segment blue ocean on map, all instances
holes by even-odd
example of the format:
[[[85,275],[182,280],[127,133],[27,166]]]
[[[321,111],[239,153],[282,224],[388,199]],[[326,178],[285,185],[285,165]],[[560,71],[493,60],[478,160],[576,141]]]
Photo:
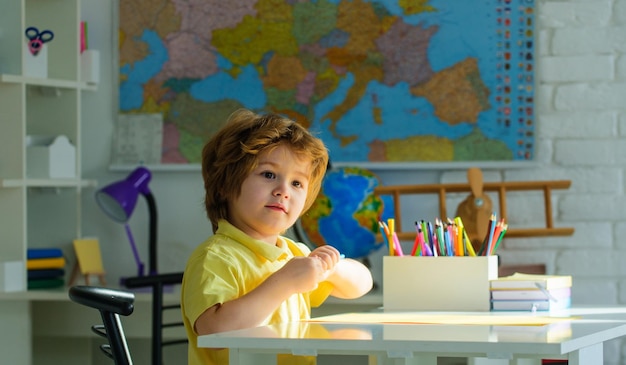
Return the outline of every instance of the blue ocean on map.
[[[317,134],[324,140],[332,155],[334,151],[341,151],[342,161],[366,161],[369,148],[367,145],[375,140],[385,140],[405,138],[409,135],[425,135],[446,136],[446,138],[454,139],[470,133],[473,127],[466,123],[461,124],[453,128],[434,117],[434,110],[432,106],[426,99],[410,95],[407,83],[400,83],[393,87],[381,84],[377,82],[371,82],[365,95],[356,106],[346,112],[337,127],[336,133],[343,136],[358,135],[358,139],[348,145],[341,145],[341,141],[332,135],[330,125],[332,121],[317,117],[310,129]],[[342,103],[348,90],[352,84],[353,78],[349,75],[340,84],[336,91],[328,96],[315,107],[315,116],[323,116]],[[377,123],[373,118],[371,100],[377,99],[376,107],[380,108],[384,124]],[[412,110],[420,110],[419,114],[413,115]]]
[[[267,99],[263,88],[263,84],[254,66],[250,65],[242,68],[242,72],[235,78],[223,71],[202,80],[192,85],[190,89],[190,93],[195,99],[206,102],[215,102],[227,99],[236,100],[249,109],[261,109],[267,104]]]
[[[126,76],[126,80],[120,84],[120,110],[127,111],[140,108],[144,101],[143,96],[143,85],[160,72],[163,66],[168,59],[167,50],[156,32],[149,30],[145,30],[141,39],[148,44],[150,52],[146,58],[134,64],[133,67],[126,65],[120,69],[120,73]]]

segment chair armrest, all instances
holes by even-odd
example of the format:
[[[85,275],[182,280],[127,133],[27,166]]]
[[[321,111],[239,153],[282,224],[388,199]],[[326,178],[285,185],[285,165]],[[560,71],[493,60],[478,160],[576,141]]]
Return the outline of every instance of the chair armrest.
[[[100,310],[116,313],[122,315],[127,316],[133,313],[135,295],[131,292],[91,286],[74,286],[69,289],[69,296],[71,300],[80,304]]]

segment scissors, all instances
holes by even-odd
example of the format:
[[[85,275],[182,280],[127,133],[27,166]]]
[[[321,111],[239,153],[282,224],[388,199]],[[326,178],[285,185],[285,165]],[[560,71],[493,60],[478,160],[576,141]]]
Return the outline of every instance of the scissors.
[[[54,37],[54,33],[49,30],[44,30],[40,32],[38,28],[34,27],[29,27],[25,30],[25,34],[29,41],[28,46],[30,51],[32,55],[36,56],[42,48],[44,44],[51,41]]]

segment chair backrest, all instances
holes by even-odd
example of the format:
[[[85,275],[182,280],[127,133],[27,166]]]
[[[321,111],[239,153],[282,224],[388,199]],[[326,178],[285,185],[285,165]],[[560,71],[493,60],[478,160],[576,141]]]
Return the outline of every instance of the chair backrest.
[[[152,343],[151,347],[152,355],[152,365],[163,365],[163,347],[171,345],[182,344],[188,344],[187,337],[183,338],[170,340],[164,340],[164,328],[184,327],[181,314],[178,321],[172,322],[164,322],[164,312],[168,310],[180,310],[180,303],[169,305],[164,305],[164,294],[168,286],[180,285],[182,282],[183,272],[176,273],[156,274],[138,277],[126,278],[123,284],[128,288],[137,288],[148,287],[152,288]]]
[[[99,287],[89,286],[74,286],[69,289],[69,296],[72,301],[98,310],[102,318],[102,324],[96,324],[91,326],[92,331],[98,335],[107,339],[108,343],[101,345],[100,348],[105,355],[114,360],[116,365],[132,365],[132,360],[119,315],[127,316],[133,313],[135,297],[133,293],[125,291]]]

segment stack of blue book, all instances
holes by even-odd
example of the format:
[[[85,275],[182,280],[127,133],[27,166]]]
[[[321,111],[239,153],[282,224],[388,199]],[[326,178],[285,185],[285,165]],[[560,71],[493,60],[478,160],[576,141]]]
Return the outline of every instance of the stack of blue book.
[[[34,289],[55,288],[64,286],[65,266],[66,262],[61,249],[57,248],[29,248],[27,251],[27,284],[28,289]]]

